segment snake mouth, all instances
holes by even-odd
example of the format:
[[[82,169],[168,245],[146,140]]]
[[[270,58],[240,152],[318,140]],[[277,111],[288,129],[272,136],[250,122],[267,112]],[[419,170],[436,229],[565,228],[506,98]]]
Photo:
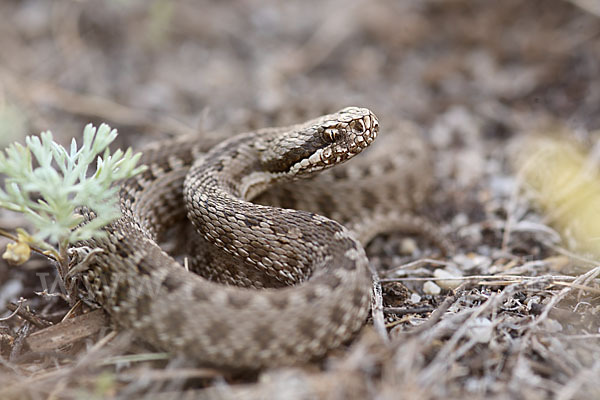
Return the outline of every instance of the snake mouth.
[[[358,154],[374,141],[379,131],[379,124],[376,116],[368,108],[348,107],[334,114],[323,117],[310,127],[311,136],[301,146],[301,151],[295,152],[296,159],[289,163],[289,167],[284,173],[299,176],[310,174],[344,162]]]

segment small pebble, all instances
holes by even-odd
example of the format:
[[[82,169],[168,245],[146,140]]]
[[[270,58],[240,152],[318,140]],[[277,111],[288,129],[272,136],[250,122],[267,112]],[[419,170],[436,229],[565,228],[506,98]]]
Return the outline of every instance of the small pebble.
[[[426,294],[433,295],[437,295],[441,293],[441,289],[438,285],[431,281],[427,281],[423,286],[423,290]]]
[[[400,252],[405,255],[410,255],[414,254],[417,250],[418,248],[417,244],[415,240],[411,238],[404,238],[401,243]]]
[[[462,282],[461,280],[436,280],[436,283],[442,288],[452,290],[457,288]],[[437,278],[456,278],[460,276],[458,276],[447,271],[443,269],[436,269],[433,275]]]
[[[421,300],[421,296],[416,293],[412,293],[410,297],[409,301],[414,304],[418,304]]]
[[[477,318],[470,322],[469,323],[468,336],[479,343],[488,343],[491,339],[493,331],[493,324],[489,319],[485,318]]]
[[[468,216],[464,213],[458,213],[453,217],[452,222],[452,226],[457,227],[461,227],[466,226],[469,222]]]

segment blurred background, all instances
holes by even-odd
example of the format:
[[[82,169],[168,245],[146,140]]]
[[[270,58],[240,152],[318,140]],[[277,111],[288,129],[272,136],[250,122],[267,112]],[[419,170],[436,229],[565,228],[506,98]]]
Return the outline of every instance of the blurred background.
[[[599,28],[597,1],[536,0],[491,2],[486,0],[320,1],[227,1],[121,0],[82,1],[70,0],[3,0],[0,7],[0,144],[48,129],[64,139],[79,135],[85,122],[107,122],[122,133],[121,138],[128,145],[141,134],[156,137],[202,131],[219,131],[229,134],[252,128],[298,121],[352,104],[372,108],[380,117],[383,132],[391,131],[394,121],[409,118],[431,134],[432,129],[458,131],[457,136],[484,135],[502,139],[544,121],[559,122],[581,132],[600,127]],[[449,144],[443,134],[441,144]]]

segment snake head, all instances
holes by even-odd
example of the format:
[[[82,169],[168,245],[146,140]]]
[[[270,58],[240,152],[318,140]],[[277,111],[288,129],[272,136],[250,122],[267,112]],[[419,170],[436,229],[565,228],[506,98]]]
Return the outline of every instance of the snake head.
[[[286,176],[292,178],[309,176],[317,172],[346,161],[358,154],[372,143],[378,134],[379,124],[376,116],[369,109],[356,107],[347,107],[333,114],[326,115],[297,126],[275,138],[271,143],[269,150],[262,155],[262,162],[266,169],[280,176]]]

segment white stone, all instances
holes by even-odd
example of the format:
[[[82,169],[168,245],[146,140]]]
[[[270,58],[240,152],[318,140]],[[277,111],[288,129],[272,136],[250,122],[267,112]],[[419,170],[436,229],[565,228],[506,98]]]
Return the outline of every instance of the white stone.
[[[456,289],[463,281],[456,279],[457,280],[436,280],[436,283],[442,288],[450,290]],[[455,278],[460,277],[449,272],[444,269],[436,269],[433,275],[437,278]]]
[[[433,295],[437,295],[441,293],[441,289],[438,285],[431,281],[427,281],[423,286],[423,290],[426,294]]]
[[[405,255],[411,255],[415,253],[416,250],[417,252],[418,247],[416,241],[412,238],[404,238],[403,240],[402,238],[400,252]]]
[[[410,297],[409,301],[414,304],[418,304],[421,300],[421,296],[416,293],[412,293]]]
[[[489,319],[485,318],[477,318],[472,321],[468,322],[469,329],[468,329],[467,333],[469,337],[479,343],[488,343],[491,339],[493,331],[493,324]]]

